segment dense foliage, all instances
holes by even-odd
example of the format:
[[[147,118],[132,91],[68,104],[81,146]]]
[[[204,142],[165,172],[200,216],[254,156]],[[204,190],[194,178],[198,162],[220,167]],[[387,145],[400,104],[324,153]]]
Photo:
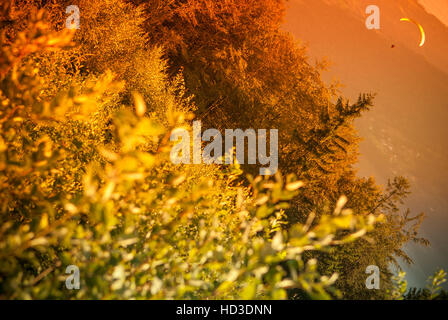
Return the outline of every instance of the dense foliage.
[[[410,187],[404,178],[394,178],[384,191],[371,179],[358,178],[352,165],[356,163],[358,138],[352,122],[373,105],[373,95],[362,95],[354,105],[338,97],[335,86],[326,86],[319,78],[323,65],[309,65],[305,48],[280,29],[284,0],[233,0],[113,1],[109,0],[49,1],[24,0],[2,4],[0,71],[0,298],[133,298],[137,299],[274,298],[379,298],[402,297],[389,266],[397,257],[409,259],[401,249],[407,241],[427,242],[416,235],[423,216],[411,217],[408,211],[400,215],[400,206]],[[280,172],[272,177],[256,177],[252,166],[175,165],[170,162],[170,135],[176,128],[190,129],[192,119],[202,119],[208,128],[280,128]],[[377,265],[382,271],[382,290],[365,289],[366,266]],[[81,29],[65,30],[65,8],[74,3],[81,9]],[[80,267],[81,290],[66,290],[66,266]]]

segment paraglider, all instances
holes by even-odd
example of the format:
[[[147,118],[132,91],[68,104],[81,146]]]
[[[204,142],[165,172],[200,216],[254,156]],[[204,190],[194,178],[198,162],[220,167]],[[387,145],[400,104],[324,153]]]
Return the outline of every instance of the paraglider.
[[[426,40],[426,35],[424,30],[422,26],[417,22],[411,19],[407,18],[403,18],[399,20],[402,21],[411,22],[417,25],[421,33],[421,41],[419,45],[421,47],[423,46]]]

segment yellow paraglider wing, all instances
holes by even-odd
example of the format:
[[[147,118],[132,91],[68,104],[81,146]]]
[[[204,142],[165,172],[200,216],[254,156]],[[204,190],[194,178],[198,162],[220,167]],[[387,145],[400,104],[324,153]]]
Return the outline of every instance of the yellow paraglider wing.
[[[426,35],[424,30],[422,26],[417,22],[411,19],[407,18],[403,18],[399,20],[402,21],[411,22],[417,25],[420,30],[421,34],[421,41],[419,45],[421,47],[423,46],[426,40]]]

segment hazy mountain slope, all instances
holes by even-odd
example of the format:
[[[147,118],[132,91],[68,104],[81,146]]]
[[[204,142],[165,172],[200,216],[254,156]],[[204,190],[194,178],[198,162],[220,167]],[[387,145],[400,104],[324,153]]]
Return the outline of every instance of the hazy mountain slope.
[[[373,3],[381,8],[381,30],[368,30],[365,26],[365,8],[374,2],[358,0],[315,0],[311,1],[291,0],[289,6],[285,28],[310,46],[310,56],[320,59],[326,57],[333,62],[330,70],[325,76],[328,81],[336,77],[346,86],[342,90],[343,94],[355,99],[360,92],[377,92],[375,109],[357,123],[361,135],[365,140],[361,145],[360,175],[374,175],[381,182],[395,175],[406,175],[413,184],[413,193],[407,204],[416,213],[424,210],[429,216],[423,227],[424,234],[433,242],[433,249],[410,248],[417,265],[412,270],[413,284],[424,284],[424,278],[433,272],[436,267],[448,267],[448,238],[445,233],[448,223],[448,57],[448,28],[415,1],[405,0],[378,0]],[[398,21],[403,17],[409,17],[421,22],[427,34],[427,42],[423,48],[418,47],[420,35],[416,25]]]
[[[419,3],[423,5],[428,12],[436,16],[447,26],[448,26],[448,5],[447,7],[448,1],[446,0],[418,0]]]

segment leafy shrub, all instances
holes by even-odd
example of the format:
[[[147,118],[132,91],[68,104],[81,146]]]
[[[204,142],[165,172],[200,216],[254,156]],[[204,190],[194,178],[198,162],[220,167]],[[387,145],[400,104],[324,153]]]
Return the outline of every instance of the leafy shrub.
[[[1,47],[0,120],[0,296],[9,299],[79,298],[117,299],[121,298],[146,299],[263,298],[286,299],[288,289],[299,289],[311,298],[329,298],[338,293],[330,288],[338,276],[324,277],[317,272],[316,261],[303,259],[303,253],[353,241],[372,229],[378,218],[371,215],[356,215],[344,208],[345,200],[339,201],[334,212],[320,212],[319,222],[313,222],[314,213],[310,212],[308,222],[284,229],[286,221],[284,213],[302,185],[292,174],[285,177],[279,174],[272,178],[248,177],[250,184],[246,186],[240,183],[241,172],[238,167],[196,166],[175,166],[169,162],[170,132],[179,127],[188,127],[194,107],[185,93],[181,77],[168,81],[160,49],[148,49],[125,67],[112,64],[99,60],[88,60],[88,50],[76,45],[77,41],[88,42],[83,34],[55,30],[45,23],[42,11],[31,14],[26,28],[11,41],[3,38]],[[67,265],[80,267],[81,290],[67,290],[64,282]],[[77,55],[82,63],[72,73],[67,59]],[[123,42],[109,42],[103,45],[130,44],[128,39]],[[62,78],[53,66],[61,66]],[[129,82],[134,73],[142,75]],[[118,8],[131,8],[120,2]]]

